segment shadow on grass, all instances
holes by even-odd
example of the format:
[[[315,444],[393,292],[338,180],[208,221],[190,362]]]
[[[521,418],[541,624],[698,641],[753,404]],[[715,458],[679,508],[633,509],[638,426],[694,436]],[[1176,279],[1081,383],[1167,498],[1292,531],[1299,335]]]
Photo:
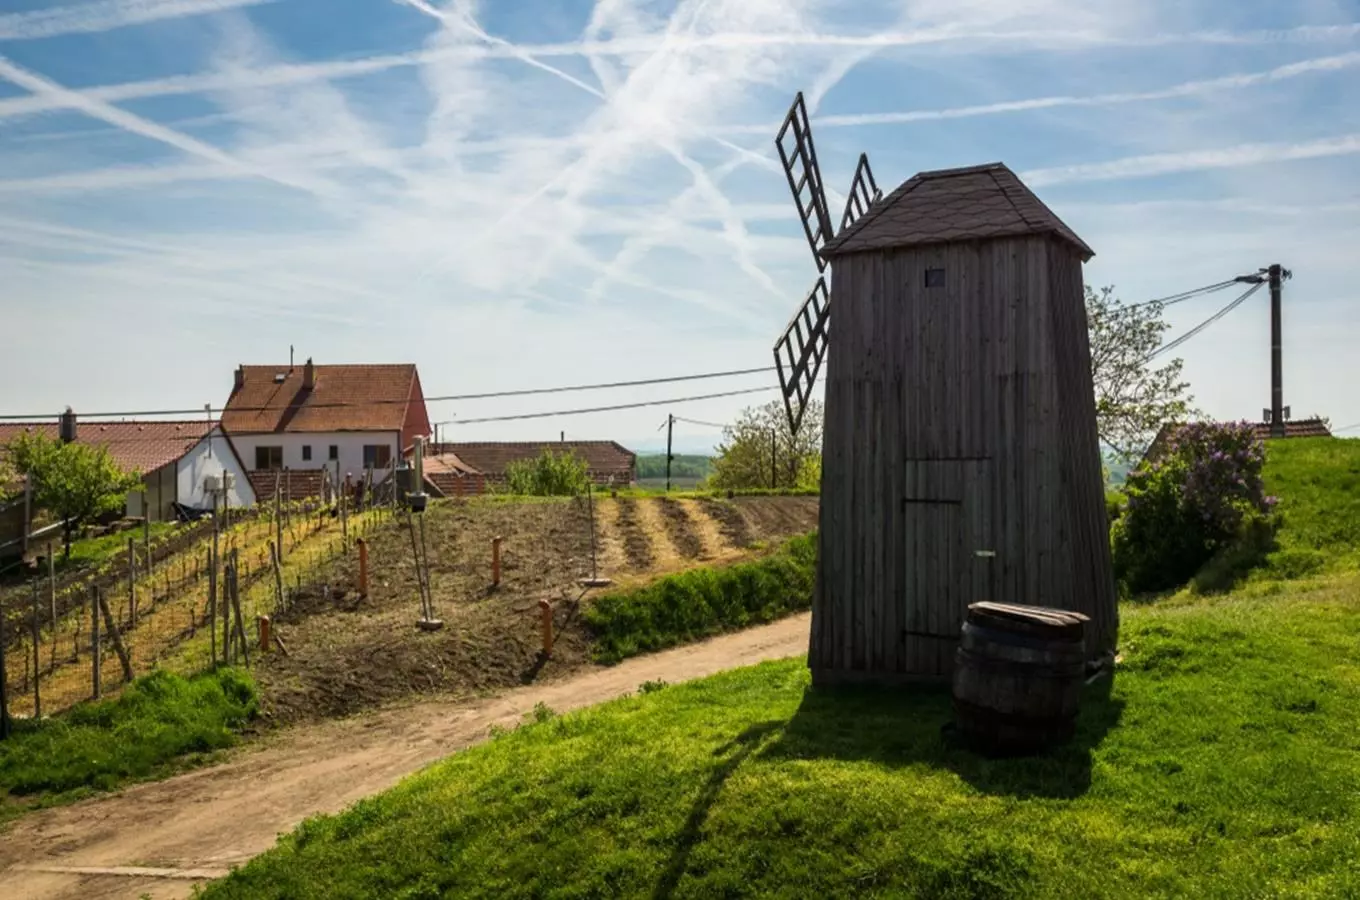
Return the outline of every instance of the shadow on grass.
[[[1075,739],[1036,756],[992,760],[956,745],[942,734],[945,726],[954,720],[949,687],[920,687],[889,689],[864,687],[808,688],[798,710],[788,722],[780,738],[761,753],[761,759],[830,759],[873,762],[889,767],[926,766],[948,769],[982,793],[1015,797],[1075,798],[1084,794],[1091,785],[1092,751],[1119,721],[1125,703],[1111,695],[1112,681],[1107,676],[1084,689]]]
[[[783,721],[768,721],[750,726],[729,742],[714,751],[714,757],[726,757],[713,771],[691,810],[663,874],[652,895],[655,900],[666,900],[671,897],[686,871],[691,851],[701,838],[701,833],[710,811],[727,779],[753,754],[766,737],[785,726]]]

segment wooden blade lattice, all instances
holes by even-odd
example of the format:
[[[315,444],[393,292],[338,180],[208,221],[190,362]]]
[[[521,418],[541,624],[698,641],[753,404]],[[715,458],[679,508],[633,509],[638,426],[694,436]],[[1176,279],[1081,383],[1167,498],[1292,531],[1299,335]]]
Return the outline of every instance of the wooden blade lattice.
[[[848,197],[838,233],[843,232],[858,219],[876,202],[882,197],[882,192],[876,184],[866,154],[861,153]]]
[[[785,173],[819,272],[824,272],[827,264],[821,255],[821,249],[832,236],[831,223],[803,95],[799,91],[777,136],[776,141]]]
[[[825,277],[819,277],[804,303],[790,321],[773,349],[791,433],[797,433],[819,371],[826,353],[829,324],[829,296]]]

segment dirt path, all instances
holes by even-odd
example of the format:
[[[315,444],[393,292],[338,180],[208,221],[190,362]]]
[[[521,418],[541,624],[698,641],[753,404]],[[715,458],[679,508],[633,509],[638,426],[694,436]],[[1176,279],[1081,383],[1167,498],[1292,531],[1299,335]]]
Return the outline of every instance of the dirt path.
[[[810,618],[803,614],[763,627],[589,671],[567,680],[517,689],[478,703],[425,703],[288,731],[224,764],[159,782],[135,786],[117,795],[26,815],[0,838],[0,896],[42,900],[49,898],[178,898],[188,896],[194,883],[226,874],[227,870],[272,847],[278,836],[311,815],[336,812],[440,758],[482,740],[492,725],[514,726],[540,701],[559,712],[599,703],[636,690],[640,683],[656,679],[678,682],[761,661],[805,653]]]

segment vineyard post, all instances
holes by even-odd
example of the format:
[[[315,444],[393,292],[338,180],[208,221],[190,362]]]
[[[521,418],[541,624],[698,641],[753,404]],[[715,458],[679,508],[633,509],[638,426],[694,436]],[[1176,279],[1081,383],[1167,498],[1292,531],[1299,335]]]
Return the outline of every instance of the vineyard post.
[[[154,566],[153,565],[150,542],[150,512],[147,502],[147,494],[144,489],[142,498],[143,512],[143,538],[144,550],[146,557],[146,568],[148,576],[152,574]]]
[[[6,656],[5,648],[7,640],[5,633],[3,608],[0,604],[0,739],[4,739],[9,737],[11,729],[8,706],[8,690]],[[25,529],[27,532],[27,522]]]
[[[58,627],[55,572],[55,563],[53,551],[53,543],[49,541],[47,545],[47,553],[50,614],[53,640],[51,657],[53,671],[56,667],[57,642],[56,638]]]
[[[249,666],[250,662],[248,646],[240,602],[238,576],[233,565],[233,575],[231,581],[231,600],[235,618],[237,633],[236,637],[240,655],[245,665]]]
[[[214,546],[208,549],[208,626],[210,634],[210,657],[212,668],[217,668],[217,643],[216,620],[217,592],[217,570]]]
[[[96,595],[98,599],[98,605],[103,615],[104,623],[121,665],[125,682],[130,682],[134,677],[131,664],[131,660],[109,606],[102,593]]]
[[[135,540],[129,537],[128,544],[128,579],[129,601],[129,620],[130,626],[135,628],[137,620],[136,570]]]
[[[91,648],[93,685],[92,690],[92,697],[96,700],[100,699],[101,689],[100,628],[100,604],[99,587],[96,585],[91,588],[90,608],[91,612]]]
[[[33,670],[34,719],[37,720],[41,718],[40,671],[40,603],[41,594],[38,578],[35,574],[32,584],[32,604],[31,627],[33,646]],[[55,635],[52,643],[55,647]]]
[[[280,612],[284,610],[285,601],[280,557],[281,555],[281,548],[277,548],[271,542],[270,549],[271,559],[274,576],[276,592],[276,612]]]
[[[283,531],[282,508],[281,474],[276,472],[275,497],[274,509],[275,527],[275,539],[280,557],[283,551]]]

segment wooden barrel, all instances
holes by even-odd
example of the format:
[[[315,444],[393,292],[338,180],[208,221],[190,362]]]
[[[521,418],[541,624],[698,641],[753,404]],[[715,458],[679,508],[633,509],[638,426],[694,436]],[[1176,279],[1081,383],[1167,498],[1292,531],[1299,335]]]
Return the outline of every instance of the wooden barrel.
[[[984,602],[971,605],[964,624],[953,677],[953,694],[957,733],[970,746],[993,755],[1023,755],[1063,743],[1073,737],[1085,667],[1085,615],[1064,610]]]

